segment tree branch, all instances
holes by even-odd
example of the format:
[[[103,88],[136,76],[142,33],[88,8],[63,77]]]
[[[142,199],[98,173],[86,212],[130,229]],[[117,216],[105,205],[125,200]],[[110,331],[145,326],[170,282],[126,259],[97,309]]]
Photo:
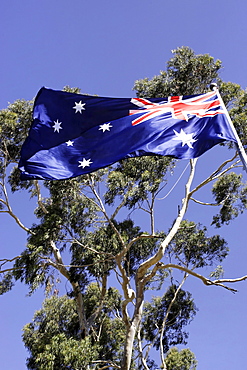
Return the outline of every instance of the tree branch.
[[[0,270],[0,274],[3,273],[9,272],[17,270],[20,270],[24,268],[22,267],[11,267],[13,268],[9,268],[2,270]]]
[[[219,206],[223,204],[224,204],[225,201],[229,198],[229,194],[228,193],[227,197],[220,202],[218,203],[208,203],[197,200],[195,198],[191,197],[191,200],[198,204],[202,205],[211,206]]]
[[[96,309],[91,315],[88,319],[88,326],[91,327],[99,314],[100,314],[101,309],[102,310],[105,297],[107,290],[107,274],[104,274],[102,280],[102,285],[100,301],[99,305]]]
[[[247,280],[247,275],[244,276],[239,278],[231,279],[222,279],[214,280],[213,282],[214,284],[223,283],[234,283],[242,281]]]
[[[36,189],[38,201],[38,204],[44,213],[47,214],[49,213],[44,205],[42,201],[42,198],[40,188],[38,181],[39,180],[34,180],[34,184]]]
[[[1,266],[5,264],[5,263],[12,262],[17,259],[22,257],[20,256],[20,254],[19,256],[14,257],[11,259],[5,259],[7,258],[3,259],[0,259],[0,262],[4,262],[1,264],[0,263]]]
[[[109,257],[113,259],[115,258],[115,256],[109,253],[104,252],[95,250],[94,248],[88,246],[81,243],[78,239],[74,238],[73,241],[82,247],[91,251],[96,254],[101,254],[105,256]]]
[[[190,188],[194,177],[195,171],[195,167],[197,160],[198,159],[192,159],[194,160],[190,160],[190,162],[191,168],[189,177],[187,183],[185,187],[185,198],[183,199],[183,203],[180,211],[169,233],[162,243],[157,253],[153,256],[144,262],[139,266],[137,274],[139,280],[140,279],[141,279],[149,268],[159,262],[162,258],[164,256],[165,250],[168,245],[171,241],[178,230],[179,227],[187,210],[188,205],[192,192],[191,194]]]
[[[126,273],[126,272],[122,265],[121,260],[121,256],[118,256],[114,259],[116,259],[116,263],[120,272],[120,275],[122,279],[122,282],[120,282],[121,285],[123,290],[124,296],[125,299],[122,302],[122,308],[123,320],[126,326],[126,328],[129,328],[130,324],[130,321],[129,316],[127,310],[127,305],[135,298],[134,292],[131,288],[130,290],[129,287],[130,280]]]
[[[77,309],[80,325],[81,332],[85,331],[85,335],[87,336],[89,332],[89,328],[87,322],[84,309],[84,304],[83,299],[78,282],[71,280],[69,273],[65,266],[64,266],[62,258],[59,250],[56,246],[54,242],[52,240],[50,244],[56,261],[56,263],[51,263],[55,268],[59,270],[64,277],[69,281],[73,288],[77,304]]]
[[[201,188],[211,182],[222,176],[229,171],[234,168],[235,168],[237,163],[239,163],[239,160],[234,163],[230,166],[224,170],[223,169],[227,164],[231,162],[237,157],[237,153],[236,153],[233,158],[227,160],[220,165],[216,171],[215,171],[203,181],[198,185],[191,191],[191,195],[193,194]]]
[[[14,261],[19,258],[21,258],[21,256],[17,256],[10,259],[0,259],[0,273],[3,273],[11,271],[18,270],[22,269],[22,267],[15,267],[9,268],[2,270],[2,266],[6,264],[7,263],[13,262]]]
[[[23,230],[31,234],[35,234],[30,229],[24,226],[24,225],[17,216],[13,212],[9,202],[7,190],[5,184],[5,178],[3,178],[3,182],[1,184],[3,192],[5,198],[5,202],[2,198],[1,200],[1,204],[2,203],[7,207],[7,211],[6,211],[16,222]]]
[[[96,360],[91,362],[93,364],[102,364],[106,363],[110,365],[103,366],[102,368],[99,368],[99,370],[108,369],[106,368],[112,367],[117,369],[121,369],[121,367],[114,363],[110,361],[99,360]]]
[[[174,294],[173,298],[170,303],[163,321],[160,333],[160,348],[161,362],[164,370],[168,369],[167,368],[165,362],[163,347],[163,336],[166,325],[166,322],[171,309],[176,299],[178,294],[184,283],[188,275],[186,273],[182,281],[176,290],[176,291]]]
[[[130,182],[127,190],[124,195],[123,200],[116,208],[114,212],[113,213],[110,218],[112,219],[116,219],[115,218],[122,207],[126,204],[127,198],[131,189],[134,184],[133,180],[132,182]]]
[[[245,280],[247,280],[247,275],[240,278],[232,279],[221,279],[213,280],[213,281],[207,278],[202,275],[195,272],[194,271],[182,266],[170,263],[171,264],[164,264],[166,265],[160,264],[159,267],[160,269],[175,268],[187,273],[188,274],[200,279],[204,284],[208,286],[213,285],[220,286],[235,293],[237,290],[228,287],[223,284],[224,283],[232,283],[239,282]]]
[[[143,351],[141,338],[140,333],[140,325],[139,325],[137,333],[137,337],[138,345],[139,355],[141,359],[142,364],[145,370],[150,370],[148,366],[147,365],[145,356],[143,355]]]
[[[2,199],[0,199],[0,203],[3,203],[6,207],[7,205],[7,203]],[[1,183],[1,185],[2,185],[2,184]]]
[[[94,202],[103,214],[107,220],[109,224],[112,228],[117,236],[123,248],[125,248],[125,245],[120,233],[118,231],[111,219],[108,215],[106,211],[103,203],[101,198],[96,190],[93,182],[92,177],[88,179],[91,180],[91,185],[89,185],[92,191],[99,203],[98,205],[96,202]]]

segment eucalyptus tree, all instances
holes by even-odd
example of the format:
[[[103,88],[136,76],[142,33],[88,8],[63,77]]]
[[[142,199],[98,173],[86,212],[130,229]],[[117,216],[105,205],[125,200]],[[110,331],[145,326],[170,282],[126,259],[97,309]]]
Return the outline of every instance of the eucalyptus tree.
[[[190,169],[175,219],[171,219],[167,229],[157,231],[156,201],[168,182],[178,161],[167,157],[154,156],[127,159],[94,173],[63,181],[20,181],[17,165],[20,155],[20,148],[31,124],[32,102],[19,100],[0,112],[1,156],[1,186],[0,213],[13,217],[19,227],[28,233],[26,245],[19,255],[1,259],[2,270],[1,293],[7,292],[17,279],[28,285],[31,293],[41,286],[50,294],[57,294],[55,275],[60,274],[70,287],[66,301],[53,298],[54,308],[58,318],[62,317],[65,324],[60,326],[52,320],[48,301],[24,331],[24,342],[30,352],[27,368],[34,369],[89,368],[130,369],[153,369],[157,367],[152,357],[152,348],[160,353],[160,367],[170,369],[175,358],[178,363],[185,354],[169,351],[174,345],[186,343],[188,335],[185,327],[196,315],[196,306],[190,292],[183,290],[183,284],[188,277],[198,278],[207,286],[216,285],[231,290],[235,290],[225,283],[243,280],[247,277],[233,280],[220,278],[220,266],[212,275],[211,280],[198,272],[199,268],[220,265],[228,253],[227,242],[219,235],[209,236],[207,227],[185,219],[190,202],[204,203],[196,199],[196,194],[204,186],[212,184],[212,204],[218,206],[212,222],[218,228],[235,218],[247,208],[247,188],[239,171],[240,161],[229,144],[231,158],[225,161],[200,183],[193,186],[193,180],[196,172],[197,160],[189,160]],[[247,93],[236,84],[223,82],[219,76],[221,62],[208,55],[197,55],[189,48],[183,47],[172,51],[173,55],[167,64],[167,69],[151,79],[146,78],[135,82],[134,89],[139,97],[158,97],[176,95],[189,95],[207,92],[212,82],[217,83],[244,146],[247,139],[246,125]],[[25,191],[38,201],[34,213],[36,218],[33,225],[28,225],[13,212],[7,192]],[[49,319],[54,328],[45,339],[44,330]],[[193,355],[189,353],[187,368],[196,366]],[[142,213],[149,217],[149,226],[142,226]],[[76,312],[76,321],[71,314],[71,304]],[[180,272],[180,280],[173,277],[174,272]],[[88,351],[87,363],[82,355],[84,351]],[[77,356],[69,356],[68,347]],[[149,289],[157,296],[151,299]],[[68,311],[68,323],[64,309]],[[169,213],[166,209],[165,215],[168,219]],[[70,91],[79,92],[78,88]],[[61,351],[56,349],[61,345]]]

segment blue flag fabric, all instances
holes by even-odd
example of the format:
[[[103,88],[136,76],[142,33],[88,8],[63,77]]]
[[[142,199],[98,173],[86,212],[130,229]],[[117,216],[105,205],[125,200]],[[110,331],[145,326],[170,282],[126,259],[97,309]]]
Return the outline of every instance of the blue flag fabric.
[[[33,112],[33,122],[27,138],[22,147],[19,166],[22,179],[44,179],[53,180],[66,179],[89,173],[105,167],[125,158],[147,155],[157,155],[170,156],[180,159],[196,158],[217,144],[227,140],[237,142],[236,135],[230,124],[221,101],[218,97],[217,92],[210,92],[202,95],[151,99],[137,98],[115,98],[101,97],[77,94],[41,88],[35,100]]]

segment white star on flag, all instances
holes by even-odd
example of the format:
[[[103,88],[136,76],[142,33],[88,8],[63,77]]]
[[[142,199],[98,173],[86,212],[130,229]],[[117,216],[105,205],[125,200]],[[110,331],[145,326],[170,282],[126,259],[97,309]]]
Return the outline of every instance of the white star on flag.
[[[181,129],[179,134],[176,130],[173,130],[176,136],[174,139],[174,140],[178,140],[182,141],[182,146],[187,145],[191,148],[193,149],[192,143],[193,143],[198,140],[196,140],[192,138],[194,133],[190,134],[186,134],[183,130],[184,129]]]
[[[78,167],[86,168],[84,167],[88,167],[94,162],[91,162],[91,159],[85,160],[87,159],[83,158],[83,161],[79,161],[80,165],[79,163]]]
[[[66,142],[67,146],[73,146],[74,143],[75,142],[70,140]]]
[[[59,134],[59,130],[63,128],[61,126],[62,122],[60,122],[57,120],[58,121],[54,121],[54,124],[56,125],[52,126],[54,128],[54,132],[56,132],[56,130]]]
[[[101,124],[99,130],[102,130],[103,132],[108,131],[110,131],[110,128],[113,127],[110,123],[106,123],[102,125]]]
[[[85,103],[82,103],[82,101],[78,102],[80,103],[75,102],[75,106],[72,108],[76,110],[75,113],[79,112],[82,113],[82,110],[85,110],[84,105],[85,107]]]

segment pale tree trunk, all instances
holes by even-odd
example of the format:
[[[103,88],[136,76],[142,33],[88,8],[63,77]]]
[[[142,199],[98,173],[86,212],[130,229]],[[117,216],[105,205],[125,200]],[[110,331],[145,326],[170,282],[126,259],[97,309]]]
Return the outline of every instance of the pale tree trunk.
[[[195,166],[197,161],[197,159],[190,160],[191,169],[188,181],[186,185],[186,189],[182,207],[175,222],[169,233],[165,239],[162,243],[157,253],[153,256],[141,264],[138,269],[136,276],[136,304],[133,316],[127,328],[127,330],[125,342],[125,346],[121,370],[130,370],[131,361],[133,350],[133,346],[136,333],[141,321],[143,309],[144,299],[144,291],[146,283],[155,275],[160,266],[160,261],[163,257],[166,249],[168,245],[171,241],[177,232],[179,228],[187,209],[189,200],[191,196],[191,192],[190,188],[193,180],[195,171]],[[151,272],[147,271],[152,268]]]
[[[73,290],[75,294],[77,310],[78,315],[79,319],[80,331],[80,335],[83,337],[88,335],[89,334],[89,330],[88,326],[84,309],[84,306],[83,297],[81,293],[80,288],[78,283],[71,283]]]
[[[54,257],[55,257],[56,262],[53,266],[58,269],[63,276],[71,283],[75,297],[76,301],[77,311],[79,319],[80,331],[82,336],[87,336],[88,334],[88,328],[87,321],[85,316],[83,298],[80,289],[79,284],[76,282],[71,281],[70,276],[63,262],[59,249],[58,249],[53,241],[51,241],[51,245]]]
[[[141,321],[143,309],[144,297],[144,287],[143,283],[139,284],[138,280],[137,283],[137,289],[136,304],[134,312],[133,317],[127,330],[125,342],[125,346],[121,370],[129,370],[130,368],[133,350],[133,346],[136,333]]]

